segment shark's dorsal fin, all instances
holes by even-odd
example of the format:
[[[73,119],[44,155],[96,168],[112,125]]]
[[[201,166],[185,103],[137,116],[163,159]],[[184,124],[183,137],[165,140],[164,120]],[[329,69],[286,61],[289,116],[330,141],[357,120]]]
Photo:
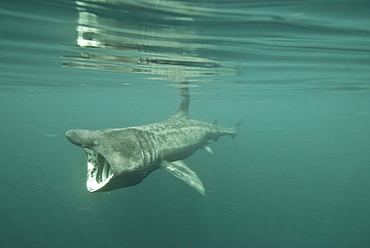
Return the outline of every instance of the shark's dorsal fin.
[[[182,118],[188,118],[188,113],[189,103],[190,99],[188,97],[184,97],[186,98],[183,98],[178,107],[178,108],[173,117]]]

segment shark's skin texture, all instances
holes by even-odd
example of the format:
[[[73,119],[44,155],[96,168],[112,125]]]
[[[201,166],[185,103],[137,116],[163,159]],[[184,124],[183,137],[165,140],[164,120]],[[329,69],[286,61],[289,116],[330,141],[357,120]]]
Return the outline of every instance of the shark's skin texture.
[[[167,120],[160,122],[141,126],[115,129],[91,130],[87,130],[75,129],[67,131],[66,136],[69,141],[74,144],[85,149],[87,156],[88,173],[87,176],[87,188],[90,192],[105,191],[110,191],[116,189],[135,185],[139,183],[153,171],[160,168],[168,172],[186,183],[198,192],[203,195],[205,194],[204,186],[196,174],[189,168],[185,164],[182,160],[190,156],[197,150],[202,148],[214,155],[209,146],[210,141],[217,141],[220,136],[230,135],[234,139],[240,126],[240,121],[232,128],[219,127],[216,123],[212,124],[188,118],[188,111],[189,99],[184,97],[174,116]]]

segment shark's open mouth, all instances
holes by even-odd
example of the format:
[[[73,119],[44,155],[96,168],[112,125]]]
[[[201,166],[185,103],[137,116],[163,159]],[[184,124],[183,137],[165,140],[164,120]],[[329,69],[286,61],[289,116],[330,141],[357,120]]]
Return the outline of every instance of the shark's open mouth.
[[[110,165],[108,161],[100,154],[88,148],[83,148],[86,152],[87,158],[87,181],[86,183],[88,191],[93,192],[97,191],[103,188],[110,180],[114,175],[114,174]]]

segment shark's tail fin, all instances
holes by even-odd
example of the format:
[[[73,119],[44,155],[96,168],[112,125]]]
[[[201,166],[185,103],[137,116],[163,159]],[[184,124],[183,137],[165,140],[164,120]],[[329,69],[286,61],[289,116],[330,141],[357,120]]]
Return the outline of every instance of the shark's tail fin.
[[[242,122],[242,118],[240,118],[238,122],[231,128],[233,131],[234,132],[230,135],[233,139],[234,141],[237,136]]]

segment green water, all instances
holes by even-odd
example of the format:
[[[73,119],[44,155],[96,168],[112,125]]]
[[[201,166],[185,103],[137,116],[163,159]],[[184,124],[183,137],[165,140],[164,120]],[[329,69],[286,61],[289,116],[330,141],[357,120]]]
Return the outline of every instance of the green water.
[[[0,187],[0,247],[278,247],[339,248],[369,246],[370,208],[370,97],[369,4],[365,1],[210,1],[114,1],[91,2],[55,1],[1,2],[0,57]],[[202,149],[184,161],[195,171],[205,186],[206,196],[202,197],[182,182],[163,171],[155,171],[139,185],[106,193],[89,193],[86,189],[86,162],[83,150],[70,144],[64,135],[71,128],[97,129],[136,126],[164,120],[173,114],[180,100],[179,91],[176,85],[185,81],[191,85],[190,117],[228,127],[241,118],[243,122],[235,145],[231,138],[223,137],[211,145],[214,158]]]

